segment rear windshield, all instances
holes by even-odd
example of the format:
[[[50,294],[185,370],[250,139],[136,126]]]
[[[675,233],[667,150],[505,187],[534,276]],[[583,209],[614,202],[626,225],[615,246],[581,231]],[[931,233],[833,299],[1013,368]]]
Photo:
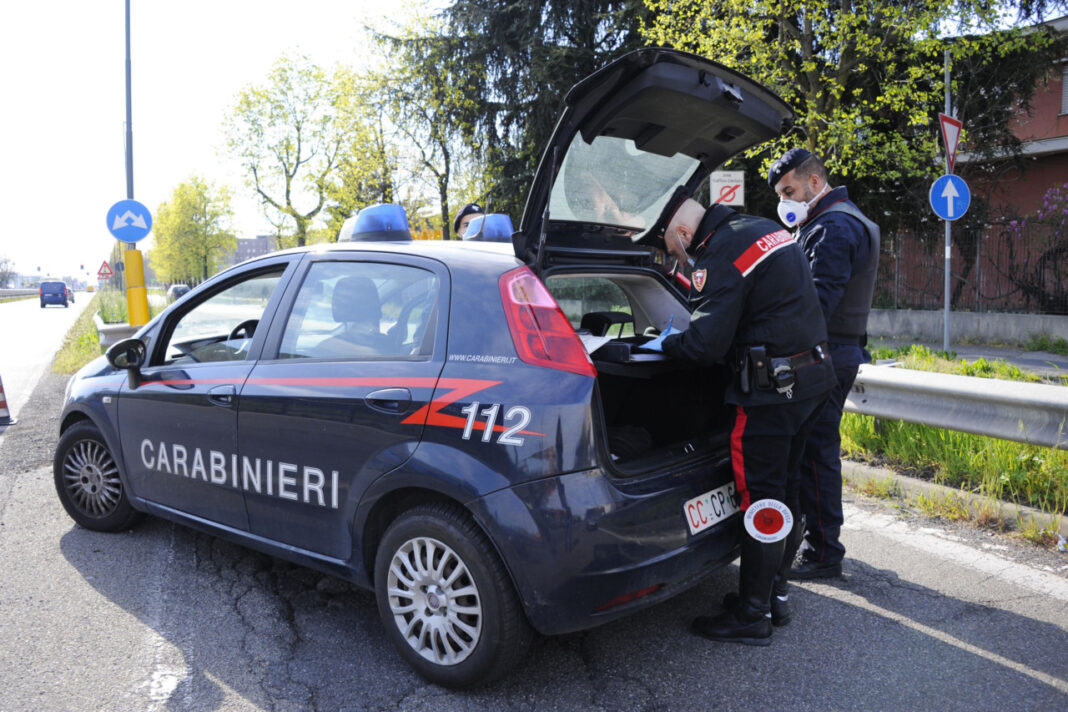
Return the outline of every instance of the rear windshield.
[[[65,293],[66,289],[66,284],[63,282],[41,282],[41,290],[48,293],[59,292]]]
[[[551,220],[602,223],[634,229],[633,239],[638,240],[652,227],[675,187],[685,182],[698,167],[699,161],[682,153],[667,157],[643,151],[631,140],[600,135],[589,145],[576,133],[553,187],[549,205]]]

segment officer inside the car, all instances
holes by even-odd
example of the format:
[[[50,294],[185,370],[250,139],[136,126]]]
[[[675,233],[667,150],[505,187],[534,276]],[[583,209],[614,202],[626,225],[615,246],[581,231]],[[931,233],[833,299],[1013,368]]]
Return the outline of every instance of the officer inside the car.
[[[732,465],[740,506],[745,513],[741,542],[739,592],[725,597],[723,613],[694,619],[694,633],[713,640],[769,645],[773,623],[783,625],[789,621],[786,574],[800,541],[801,527],[797,501],[799,461],[808,432],[834,382],[834,370],[826,351],[826,329],[805,256],[791,234],[769,219],[742,214],[718,203],[707,209],[679,189],[668,204],[659,224],[667,223],[664,238],[670,255],[692,265],[690,296],[692,315],[689,327],[683,332],[666,332],[645,346],[675,358],[708,365],[727,362],[736,374],[724,393],[726,402],[734,407],[730,442]]]

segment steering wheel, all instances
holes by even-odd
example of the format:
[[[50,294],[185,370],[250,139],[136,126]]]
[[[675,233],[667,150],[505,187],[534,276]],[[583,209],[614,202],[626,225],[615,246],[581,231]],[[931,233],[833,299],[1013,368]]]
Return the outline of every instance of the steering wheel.
[[[228,340],[234,340],[240,338],[242,333],[245,334],[243,338],[252,338],[255,332],[259,319],[247,319],[234,327],[228,335]]]

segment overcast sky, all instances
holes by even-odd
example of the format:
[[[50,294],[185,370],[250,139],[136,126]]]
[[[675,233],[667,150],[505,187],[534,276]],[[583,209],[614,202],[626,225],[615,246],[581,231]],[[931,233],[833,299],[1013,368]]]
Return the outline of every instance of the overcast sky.
[[[114,244],[104,218],[110,205],[126,198],[124,142],[125,102],[124,0],[34,0],[3,3],[0,13],[0,141],[0,198],[5,218],[0,239],[0,257],[11,257],[19,271],[56,277],[94,275]],[[195,174],[233,189],[237,236],[248,237],[271,230],[246,188],[237,166],[226,156],[222,125],[238,91],[250,84],[263,82],[274,61],[285,52],[302,52],[326,68],[338,62],[360,67],[362,27],[395,5],[381,0],[202,0],[131,0],[134,197],[154,212],[180,182]],[[138,246],[150,250],[151,236]]]

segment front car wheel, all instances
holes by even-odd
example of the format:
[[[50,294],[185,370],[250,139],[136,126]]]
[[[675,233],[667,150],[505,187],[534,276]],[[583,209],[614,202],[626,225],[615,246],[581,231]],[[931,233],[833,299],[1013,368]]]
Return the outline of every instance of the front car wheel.
[[[70,427],[61,437],[54,458],[54,482],[60,501],[72,519],[85,528],[100,531],[119,531],[131,527],[142,515],[132,507],[126,495],[117,464],[99,430],[89,422],[81,422]]]

